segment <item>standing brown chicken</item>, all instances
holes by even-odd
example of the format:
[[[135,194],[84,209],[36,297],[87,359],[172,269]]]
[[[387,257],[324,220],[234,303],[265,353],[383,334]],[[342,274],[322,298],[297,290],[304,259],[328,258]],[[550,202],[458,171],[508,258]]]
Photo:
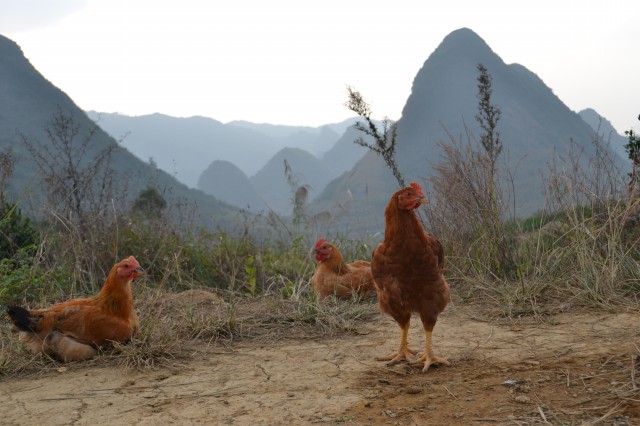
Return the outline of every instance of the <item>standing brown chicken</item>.
[[[15,326],[20,330],[20,340],[33,352],[43,352],[57,357],[66,362],[87,359],[96,354],[97,348],[111,341],[127,341],[139,330],[139,321],[133,305],[131,282],[143,272],[135,257],[131,256],[113,266],[100,292],[93,297],[69,300],[44,309],[30,310],[17,306],[8,307],[7,312]]]
[[[389,366],[408,359],[409,354],[416,354],[408,347],[407,338],[412,312],[418,312],[424,327],[426,341],[425,354],[410,364],[423,366],[423,372],[427,371],[430,365],[436,363],[449,365],[447,360],[434,355],[432,349],[432,332],[439,314],[445,309],[450,297],[450,290],[443,275],[444,265],[444,253],[440,242],[434,237],[425,233],[414,210],[427,201],[420,185],[414,182],[393,194],[385,210],[385,232],[384,241],[377,246],[372,255],[371,268],[377,290],[379,306],[381,310],[395,319],[402,329],[399,349],[389,356],[376,359],[389,362]]]
[[[311,280],[311,286],[318,299],[321,300],[331,295],[335,295],[339,297],[348,297],[356,293],[365,296],[373,294],[375,290],[369,261],[358,260],[347,264],[344,259],[338,248],[321,237],[316,243],[313,250],[318,264]]]

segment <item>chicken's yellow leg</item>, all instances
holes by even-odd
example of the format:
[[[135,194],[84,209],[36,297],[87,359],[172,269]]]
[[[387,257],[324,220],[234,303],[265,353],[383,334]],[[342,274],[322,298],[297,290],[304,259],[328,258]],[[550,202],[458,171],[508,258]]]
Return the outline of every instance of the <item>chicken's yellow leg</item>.
[[[432,332],[425,329],[425,337],[426,341],[425,346],[425,353],[419,358],[415,361],[411,363],[411,365],[418,366],[423,366],[422,372],[427,372],[431,364],[439,364],[450,365],[448,360],[439,357],[434,355],[432,349]]]
[[[384,357],[377,357],[376,360],[381,361],[390,361],[386,364],[389,366],[395,365],[404,360],[408,360],[408,355],[415,355],[416,352],[408,347],[408,340],[407,338],[410,324],[409,320],[406,325],[402,326],[400,345],[398,351]]]

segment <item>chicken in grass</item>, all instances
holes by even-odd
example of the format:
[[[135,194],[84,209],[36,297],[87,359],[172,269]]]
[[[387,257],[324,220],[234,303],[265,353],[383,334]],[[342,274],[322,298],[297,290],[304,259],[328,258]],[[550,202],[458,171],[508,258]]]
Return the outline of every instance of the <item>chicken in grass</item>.
[[[45,309],[31,310],[18,306],[11,306],[6,310],[13,323],[20,331],[20,341],[33,352],[44,352],[65,362],[84,360],[96,355],[98,348],[113,341],[126,342],[139,330],[139,320],[135,311],[132,294],[131,282],[140,275],[143,271],[136,259],[132,255],[113,266],[100,292],[92,297],[68,300]]]
[[[420,185],[414,182],[393,194],[385,210],[385,228],[384,241],[377,246],[372,254],[371,269],[377,290],[379,307],[385,313],[393,317],[401,329],[400,345],[397,351],[388,356],[376,359],[389,362],[388,366],[404,361],[420,366],[425,373],[433,363],[449,365],[447,360],[434,355],[432,348],[432,333],[439,314],[444,310],[450,300],[450,289],[444,277],[444,252],[441,244],[436,238],[426,233],[416,215],[415,209],[427,201]],[[424,353],[416,360],[410,360],[409,356],[417,353],[408,347],[407,337],[411,318],[413,312],[419,313],[423,326],[426,340]]]
[[[318,299],[322,300],[329,296],[334,295],[338,297],[350,297],[356,293],[365,297],[373,294],[375,290],[371,273],[370,262],[360,260],[350,263],[346,263],[338,248],[334,245],[321,238],[315,243],[313,251],[318,264],[311,280],[311,286]]]

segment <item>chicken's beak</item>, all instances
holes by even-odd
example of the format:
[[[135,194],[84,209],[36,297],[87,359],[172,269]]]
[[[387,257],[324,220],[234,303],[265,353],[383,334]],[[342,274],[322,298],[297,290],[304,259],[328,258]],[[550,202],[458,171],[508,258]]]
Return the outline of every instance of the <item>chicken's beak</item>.
[[[139,267],[135,269],[133,273],[133,277],[134,279],[139,277],[139,276],[144,274],[145,273],[144,269],[140,266],[137,266]]]
[[[417,208],[421,206],[420,205],[424,204],[428,204],[429,201],[428,200],[426,197],[421,197],[417,199],[416,198],[416,202],[414,208],[418,209]]]

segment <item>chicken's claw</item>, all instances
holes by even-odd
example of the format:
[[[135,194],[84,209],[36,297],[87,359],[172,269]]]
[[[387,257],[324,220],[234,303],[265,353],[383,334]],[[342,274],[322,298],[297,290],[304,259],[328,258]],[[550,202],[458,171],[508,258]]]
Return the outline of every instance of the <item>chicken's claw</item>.
[[[399,350],[387,356],[374,358],[378,361],[389,361],[386,366],[392,366],[397,364],[403,361],[409,362],[408,355],[415,355],[417,351],[415,351],[410,348],[406,347],[405,350]]]
[[[450,364],[448,360],[434,355],[429,355],[426,353],[414,361],[410,362],[410,365],[417,367],[423,366],[422,373],[426,373],[432,364],[436,364],[449,366]]]

